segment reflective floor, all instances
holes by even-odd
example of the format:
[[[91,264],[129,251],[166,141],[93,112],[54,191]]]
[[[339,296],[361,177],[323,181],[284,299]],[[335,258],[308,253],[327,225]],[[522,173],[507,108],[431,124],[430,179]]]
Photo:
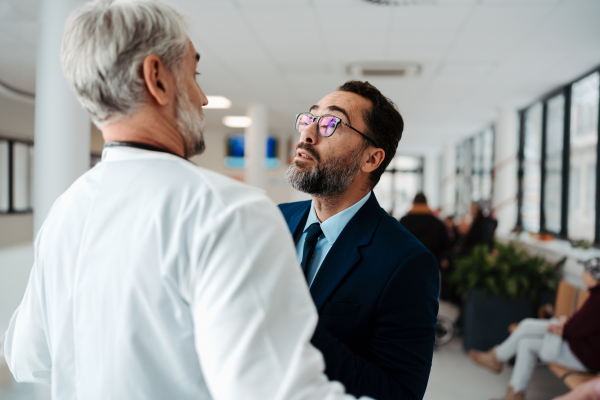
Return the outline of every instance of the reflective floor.
[[[444,346],[437,348],[434,353],[432,370],[424,400],[485,400],[504,397],[513,367],[506,367],[501,374],[497,375],[491,373],[484,369],[478,367],[469,360],[462,349],[462,342],[460,338],[454,338],[451,342]],[[561,383],[559,379],[543,365],[539,365],[534,373],[530,386],[527,392],[527,400],[549,400],[568,391],[567,387]]]
[[[508,367],[499,375],[495,375],[474,365],[462,351],[461,339],[455,338],[450,343],[437,349],[434,354],[432,373],[424,400],[488,400],[492,398],[503,398],[513,368]],[[527,393],[527,400],[549,400],[569,390],[544,366],[538,365]],[[8,387],[0,388],[0,400],[49,400],[48,389],[42,386],[26,384],[13,384]]]

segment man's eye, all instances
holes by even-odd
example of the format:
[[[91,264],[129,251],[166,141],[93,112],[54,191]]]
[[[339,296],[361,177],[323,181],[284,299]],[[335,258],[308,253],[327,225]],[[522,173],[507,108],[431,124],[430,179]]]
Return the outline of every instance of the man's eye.
[[[310,125],[312,122],[313,121],[312,118],[308,117],[303,117],[300,119],[300,123],[303,125]]]

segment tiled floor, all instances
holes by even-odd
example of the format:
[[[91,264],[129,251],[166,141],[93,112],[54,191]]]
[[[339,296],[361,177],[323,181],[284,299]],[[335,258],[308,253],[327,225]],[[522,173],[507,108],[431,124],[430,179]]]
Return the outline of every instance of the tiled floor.
[[[503,398],[513,368],[508,367],[499,375],[495,375],[473,364],[466,356],[462,350],[462,342],[456,338],[448,344],[439,348],[434,352],[433,365],[428,387],[424,400],[488,400],[495,397]],[[545,367],[540,365],[535,372],[527,394],[527,400],[549,400],[569,390]],[[46,388],[25,384],[14,384],[10,388],[0,389],[0,400],[44,400],[49,399]]]
[[[462,349],[462,341],[456,337],[450,343],[435,350],[433,360],[433,364],[428,386],[424,400],[488,400],[494,398],[503,398],[506,393],[507,386],[512,372],[512,367],[506,367],[501,374],[497,375],[477,366],[470,361]],[[559,379],[544,366],[538,365],[527,392],[527,400],[550,400],[559,395],[567,392],[568,388],[561,383]]]

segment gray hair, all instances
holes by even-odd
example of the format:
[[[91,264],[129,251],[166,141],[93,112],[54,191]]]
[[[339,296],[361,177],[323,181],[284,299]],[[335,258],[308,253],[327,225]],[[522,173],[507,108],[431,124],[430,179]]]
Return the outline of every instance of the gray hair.
[[[188,28],[183,16],[171,6],[156,0],[98,0],[84,4],[68,18],[63,39],[61,59],[64,73],[68,82],[75,90],[79,100],[97,125],[101,126],[134,113],[148,101],[147,90],[142,73],[143,60],[151,53],[159,57],[167,69],[176,72],[182,67],[184,58],[188,50]]]

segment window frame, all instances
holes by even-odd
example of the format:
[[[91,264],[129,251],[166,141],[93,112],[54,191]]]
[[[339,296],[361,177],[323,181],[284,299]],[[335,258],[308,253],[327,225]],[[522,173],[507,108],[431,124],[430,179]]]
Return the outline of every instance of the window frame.
[[[523,202],[523,193],[525,132],[527,111],[537,103],[541,102],[543,107],[542,116],[541,170],[540,201],[540,229],[538,233],[549,233],[558,238],[568,240],[569,206],[570,165],[572,85],[596,73],[600,74],[600,65],[566,84],[554,89],[537,99],[518,111],[519,115],[519,138],[517,183],[518,181],[517,202],[517,218],[516,229],[523,229],[523,216],[522,212]],[[548,118],[548,101],[558,95],[564,95],[563,136],[561,183],[561,203],[560,228],[559,232],[549,232],[546,227],[546,218],[544,209],[546,190],[546,159]],[[596,165],[595,212],[595,225],[594,246],[600,249],[600,139],[596,145],[597,160]],[[600,138],[600,101],[597,109],[598,117],[597,136]],[[598,89],[600,94],[600,84]]]
[[[29,207],[25,209],[19,210],[14,208],[15,203],[14,199],[15,195],[14,162],[14,152],[15,144],[18,143],[26,145],[31,148],[33,148],[34,144],[33,140],[21,138],[17,138],[1,135],[0,136],[0,142],[7,142],[8,146],[8,189],[8,206],[7,210],[0,210],[0,215],[30,214],[33,213],[33,208]]]

